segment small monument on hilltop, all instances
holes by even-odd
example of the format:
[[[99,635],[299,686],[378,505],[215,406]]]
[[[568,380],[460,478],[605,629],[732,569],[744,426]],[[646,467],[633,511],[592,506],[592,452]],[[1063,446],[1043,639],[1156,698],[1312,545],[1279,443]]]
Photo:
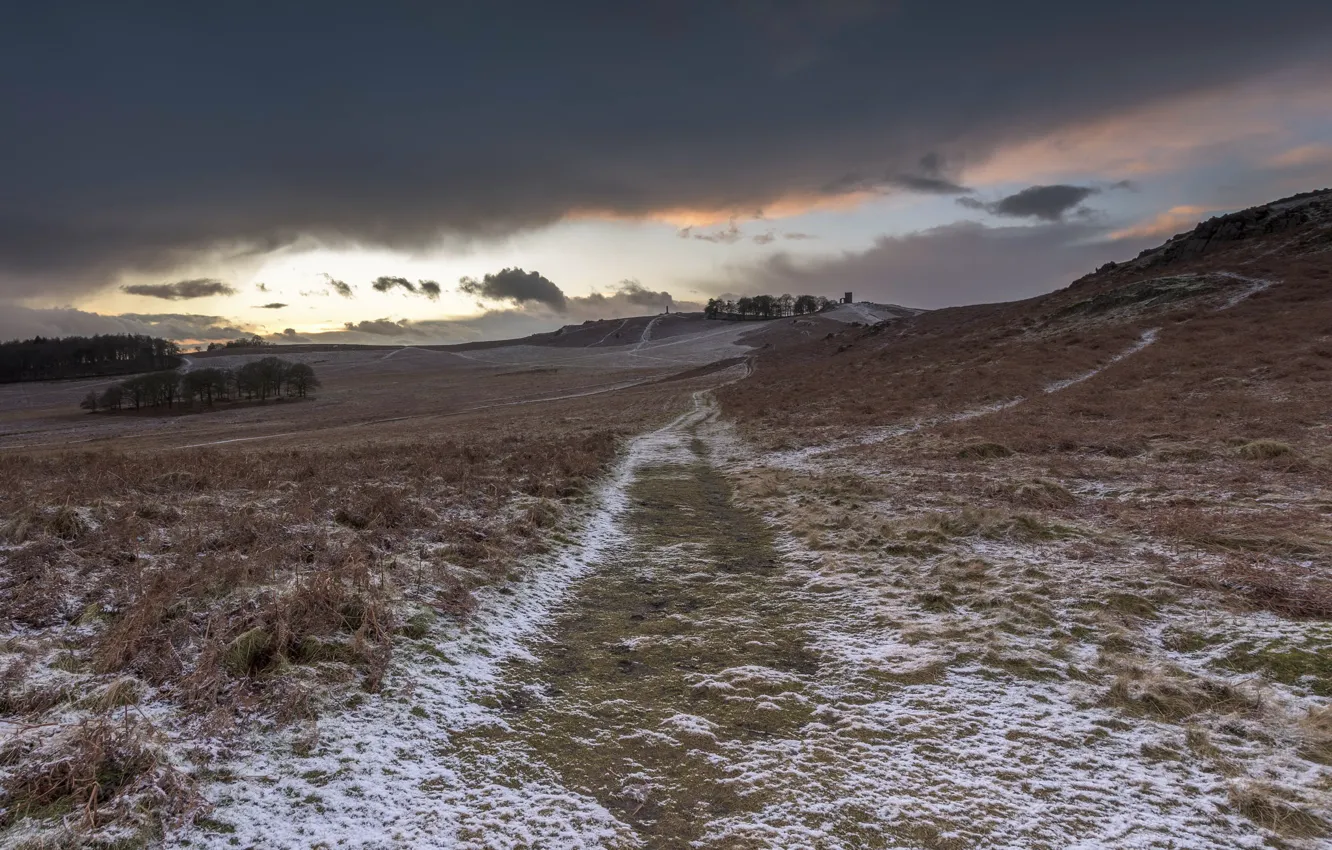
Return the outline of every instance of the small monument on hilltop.
[[[842,302],[844,304],[849,304],[853,303],[853,292],[845,292]]]

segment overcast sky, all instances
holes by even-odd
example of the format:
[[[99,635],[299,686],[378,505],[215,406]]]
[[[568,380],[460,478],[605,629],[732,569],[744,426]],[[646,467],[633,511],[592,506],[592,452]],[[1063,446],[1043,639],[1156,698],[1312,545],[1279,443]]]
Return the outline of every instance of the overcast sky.
[[[1332,183],[1332,5],[1323,0],[1051,2],[977,2],[834,0],[606,3],[79,3],[54,1],[6,12],[0,41],[0,337],[137,329],[197,341],[257,332],[295,339],[439,341],[521,334],[591,318],[656,312],[669,299],[687,308],[717,293],[808,292],[927,307],[1025,297],[1061,286],[1107,259],[1124,259],[1205,217]]]

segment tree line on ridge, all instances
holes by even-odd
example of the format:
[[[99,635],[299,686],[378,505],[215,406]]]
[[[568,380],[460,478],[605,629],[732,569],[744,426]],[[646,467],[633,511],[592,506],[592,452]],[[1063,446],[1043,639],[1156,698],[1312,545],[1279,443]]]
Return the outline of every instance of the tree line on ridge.
[[[748,319],[772,319],[817,313],[836,305],[836,302],[822,296],[804,295],[794,296],[787,294],[775,296],[765,294],[731,299],[711,298],[704,308],[705,319],[743,320]]]
[[[192,407],[196,404],[211,406],[217,401],[263,400],[293,397],[302,398],[321,384],[311,365],[271,356],[249,362],[235,369],[210,367],[191,369],[182,373],[174,370],[153,372],[132,377],[101,392],[89,391],[79,406],[92,412],[181,406]]]
[[[13,340],[0,343],[0,383],[39,381],[121,374],[173,368],[179,365],[179,346],[169,340],[134,334],[100,334],[92,336],[73,336],[57,338],[37,336],[27,340]]]

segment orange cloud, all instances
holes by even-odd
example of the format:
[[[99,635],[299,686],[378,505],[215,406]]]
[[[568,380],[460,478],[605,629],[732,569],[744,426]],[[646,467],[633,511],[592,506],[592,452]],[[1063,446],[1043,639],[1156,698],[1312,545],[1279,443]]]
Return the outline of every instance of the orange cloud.
[[[1168,237],[1190,229],[1209,212],[1219,212],[1219,209],[1192,205],[1183,205],[1173,207],[1148,220],[1110,234],[1108,238],[1115,239],[1158,237]]]
[[[688,207],[668,208],[635,215],[605,210],[583,210],[574,212],[565,217],[571,219],[588,219],[622,221],[651,221],[665,223],[677,228],[724,225],[737,220],[779,220],[817,211],[854,209],[872,200],[884,198],[882,194],[868,191],[857,191],[835,195],[823,195],[811,193],[801,193],[782,196],[774,200],[756,205],[721,205],[714,207]]]
[[[1168,172],[1193,164],[1203,150],[1238,146],[1258,153],[1288,142],[1289,128],[1302,117],[1318,118],[1332,112],[1332,84],[1324,73],[1270,77],[1251,84],[1223,88],[1129,111],[1109,118],[1069,127],[1044,137],[1001,148],[989,158],[964,170],[964,181],[973,185],[1037,181],[1075,174],[1120,178]],[[1313,156],[1312,145],[1286,152],[1292,156]]]
[[[1332,145],[1315,143],[1304,145],[1285,151],[1269,159],[1267,163],[1269,167],[1280,168],[1292,168],[1313,165],[1332,164]]]

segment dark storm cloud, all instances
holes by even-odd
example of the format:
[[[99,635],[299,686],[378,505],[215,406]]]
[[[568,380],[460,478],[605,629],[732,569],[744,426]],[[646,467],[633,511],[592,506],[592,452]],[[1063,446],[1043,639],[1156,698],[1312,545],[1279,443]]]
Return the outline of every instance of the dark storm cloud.
[[[768,230],[763,233],[753,236],[752,240],[755,244],[764,245],[771,244],[779,239],[791,241],[800,241],[814,239],[818,238],[812,235],[800,232],[787,232],[779,233],[774,230]]]
[[[971,193],[971,189],[956,182],[951,177],[951,169],[943,156],[935,151],[921,158],[913,171],[896,174],[886,181],[887,188],[895,188],[923,194],[952,195],[963,195]]]
[[[781,197],[812,197],[853,187],[949,193],[964,190],[947,171],[924,164],[977,162],[1001,145],[1203,88],[1221,88],[1291,64],[1327,61],[1332,5],[1320,0],[1271,0],[1256,14],[1249,2],[1176,0],[960,2],[681,2],[666,4],[473,3],[277,4],[81,3],[59,0],[17,5],[0,33],[0,293],[13,297],[75,293],[103,285],[124,269],[167,274],[190,260],[255,256],[311,238],[327,245],[417,248],[448,240],[497,237],[591,210],[631,216],[667,209],[760,209]]]
[[[289,304],[278,302],[273,302],[262,305],[258,305],[258,309],[281,309],[286,308]]]
[[[891,184],[903,189],[925,194],[938,194],[953,195],[970,193],[971,189],[943,178],[917,175],[900,175],[892,179]]]
[[[621,295],[629,304],[648,307],[658,307],[672,303],[672,295],[666,291],[654,291],[649,289],[636,280],[629,279],[620,282],[616,289],[616,294]]]
[[[382,318],[373,320],[363,320],[359,322],[346,322],[344,326],[345,331],[380,336],[402,337],[419,335],[408,320],[401,320],[395,321],[388,318]]]
[[[400,287],[410,293],[416,293],[416,286],[412,282],[405,278],[392,276],[382,276],[374,280],[371,285],[374,290],[382,293],[387,292],[396,287]]]
[[[219,280],[210,278],[199,278],[179,281],[171,283],[127,285],[120,287],[124,293],[170,300],[186,300],[221,295],[231,295],[237,293],[233,287]]]
[[[1077,208],[1087,198],[1100,192],[1099,188],[1059,184],[1032,186],[992,203],[985,203],[973,198],[960,198],[957,202],[965,207],[985,210],[996,216],[1024,218],[1036,218],[1051,222],[1060,220],[1069,212]]]
[[[410,294],[420,294],[433,301],[439,298],[441,291],[441,286],[434,280],[419,280],[415,283],[403,277],[391,276],[380,276],[370,284],[375,291],[383,293],[399,288]],[[345,283],[329,278],[329,285],[345,297],[351,297],[350,288]],[[345,292],[342,287],[347,287]]]
[[[896,190],[927,194],[962,195],[971,193],[971,189],[952,180],[952,169],[941,153],[933,152],[922,157],[908,170],[882,175],[867,175],[857,172],[844,174],[823,186],[822,191],[829,194],[838,194],[854,192],[887,193]]]
[[[353,298],[353,287],[344,281],[337,279],[326,273],[320,274],[325,280],[327,287],[341,296],[345,298]]]
[[[989,227],[973,222],[963,222],[902,236],[881,236],[869,250],[804,260],[780,253],[757,265],[735,269],[732,279],[723,284],[729,290],[745,292],[805,291],[833,295],[852,290],[857,298],[927,308],[1011,300],[1040,294],[1065,285],[1107,261],[1128,259],[1160,239],[1107,241],[1104,230],[1084,223],[1061,222],[1031,227]]]
[[[529,303],[545,305],[559,312],[565,312],[569,302],[560,287],[536,271],[527,272],[520,268],[507,268],[497,273],[487,274],[480,280],[469,277],[460,278],[459,291],[487,301],[507,301],[521,306]]]

